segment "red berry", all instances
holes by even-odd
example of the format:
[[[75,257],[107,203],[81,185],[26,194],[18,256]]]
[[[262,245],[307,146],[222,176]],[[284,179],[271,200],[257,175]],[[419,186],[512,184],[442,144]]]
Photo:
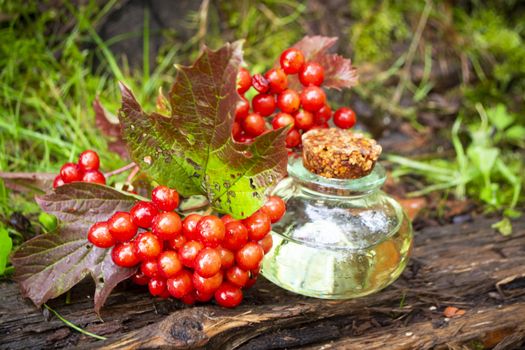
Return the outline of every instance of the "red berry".
[[[251,136],[255,137],[260,135],[266,130],[266,126],[264,118],[260,115],[256,113],[251,113],[243,120],[242,125],[244,130]]]
[[[167,287],[161,295],[158,296],[163,299],[167,299],[171,297],[171,295],[167,289]]]
[[[266,213],[269,217],[272,223],[276,223],[281,219],[284,214],[286,210],[286,205],[284,201],[280,197],[276,196],[270,196],[265,203],[262,208]]]
[[[249,144],[253,142],[254,141],[253,137],[249,136],[245,134],[242,134],[237,141],[241,143]]]
[[[170,294],[175,298],[182,298],[193,290],[192,278],[192,274],[186,270],[182,270],[179,274],[167,280],[167,288]]]
[[[320,86],[324,79],[324,70],[322,66],[315,62],[308,62],[300,69],[298,77],[302,85],[306,86],[313,85]]]
[[[271,234],[268,234],[258,242],[261,247],[262,247],[265,254],[267,254],[271,249],[273,245],[273,239]]]
[[[226,214],[221,217],[221,219],[225,225],[230,222],[236,221],[238,221],[234,219],[230,214]]]
[[[134,237],[137,232],[138,228],[133,222],[131,216],[128,212],[116,212],[108,221],[108,226],[109,230],[114,238],[118,241],[125,242],[130,240]]]
[[[295,123],[295,119],[289,114],[280,112],[274,117],[272,121],[272,125],[273,129],[278,129],[287,126],[291,124],[291,129],[293,129]]]
[[[259,114],[264,117],[271,115],[275,111],[276,107],[276,103],[274,95],[269,94],[262,94],[262,93],[253,97],[252,102],[252,107],[254,112]]]
[[[158,214],[158,210],[154,204],[150,202],[140,201],[135,204],[130,211],[131,216],[134,223],[138,226],[143,228],[147,228],[151,227],[152,221],[154,217]]]
[[[189,305],[194,305],[197,300],[197,298],[195,290],[194,290],[189,293],[185,295],[181,298],[180,299],[184,304]]]
[[[94,151],[90,150],[85,150],[87,151],[82,152],[79,156],[78,164],[82,171],[88,171],[97,170],[99,169],[100,161],[98,154]]]
[[[202,302],[207,302],[211,300],[213,298],[214,294],[213,292],[209,293],[205,293],[198,291],[200,290],[195,290],[195,294],[197,301]]]
[[[199,292],[203,294],[209,294],[214,293],[216,289],[220,286],[223,281],[223,275],[222,270],[216,274],[210,277],[206,278],[201,276],[195,272],[192,277],[192,281],[195,289]]]
[[[197,229],[197,225],[200,220],[201,220],[202,216],[198,214],[194,213],[185,217],[182,223],[182,233],[185,237],[186,235],[187,240],[198,240],[199,238],[199,233]]]
[[[234,265],[235,260],[235,256],[234,253],[230,250],[220,246],[216,248],[220,256],[221,260],[221,269],[227,269]]]
[[[179,259],[177,252],[170,250],[168,250],[161,253],[158,258],[158,266],[160,275],[166,278],[171,278],[178,274],[183,268],[181,261]]]
[[[260,93],[265,93],[269,90],[270,86],[268,81],[266,79],[262,74],[256,74],[252,76],[252,86]]]
[[[152,229],[153,233],[157,235],[160,239],[165,240],[169,240],[174,238],[180,234],[182,225],[180,218],[178,214],[170,211],[171,212],[164,212],[160,213],[153,218],[152,223]]]
[[[150,278],[140,271],[137,271],[131,278],[132,282],[138,285],[145,286],[143,285],[147,285],[150,279]]]
[[[247,243],[248,239],[248,231],[246,227],[242,223],[238,221],[233,221],[226,224],[225,229],[225,237],[221,245],[230,250],[236,251],[243,247]]]
[[[139,234],[134,241],[135,252],[139,259],[144,260],[155,258],[161,253],[163,248],[162,243],[157,236],[150,232],[144,232]]]
[[[60,175],[56,176],[53,182],[53,188],[56,188],[61,186],[65,184],[65,183],[62,179]]]
[[[244,94],[251,86],[251,78],[250,74],[248,70],[242,67],[241,67],[237,75],[237,92],[240,94]]]
[[[214,295],[216,300],[219,305],[224,307],[231,308],[238,306],[242,302],[243,296],[241,289],[231,283],[225,282],[217,289]]]
[[[249,113],[250,109],[250,105],[247,99],[243,97],[242,97],[240,101],[237,102],[235,112],[235,121],[239,122],[243,120]]]
[[[265,78],[266,78],[270,86],[270,89],[272,93],[279,93],[286,89],[288,85],[287,75],[286,74],[282,69],[278,68],[272,68],[265,74]]]
[[[355,125],[356,121],[356,117],[355,113],[352,109],[345,107],[340,107],[334,114],[334,124],[340,128],[345,129],[351,128]]]
[[[286,146],[288,148],[292,148],[297,146],[301,144],[301,136],[299,132],[295,129],[293,129],[289,131],[285,140]]]
[[[142,261],[141,266],[140,264],[140,269],[143,274],[151,278],[158,277],[159,275],[159,265],[157,260],[156,258],[154,259],[146,260]]]
[[[299,49],[293,48],[289,48],[282,53],[280,57],[280,64],[282,68],[286,74],[294,74],[299,72],[305,61],[303,53]]]
[[[60,176],[64,182],[65,183],[69,183],[77,181],[81,181],[82,177],[82,172],[80,168],[77,164],[73,163],[67,163],[62,166],[62,167],[60,171]]]
[[[179,203],[179,195],[176,191],[165,186],[159,186],[152,190],[152,202],[156,205],[158,209],[165,211],[173,211],[178,207]]]
[[[106,180],[105,177],[100,171],[96,170],[91,170],[85,172],[82,177],[82,182],[91,183],[96,183],[104,185],[106,184]]]
[[[314,126],[314,117],[312,113],[307,111],[303,109],[297,112],[294,117],[295,117],[295,125],[298,129],[306,131],[310,129],[310,128]]]
[[[114,245],[116,242],[115,238],[112,235],[109,230],[107,222],[98,222],[91,226],[88,232],[88,241],[94,245],[101,248],[108,248]]]
[[[241,288],[244,287],[248,280],[250,276],[249,277],[249,272],[244,270],[237,266],[232,267],[226,271],[226,278],[228,281]]]
[[[326,96],[323,90],[316,86],[309,86],[302,91],[300,96],[301,102],[302,107],[306,110],[312,112],[316,112],[325,105],[326,100]]]
[[[244,287],[245,289],[250,288],[256,283],[257,279],[259,273],[258,270],[251,270],[250,273],[250,277],[246,283]]]
[[[113,262],[117,265],[123,267],[132,267],[136,265],[140,262],[139,258],[135,254],[132,242],[125,242],[123,243],[117,243],[113,248],[111,254]]]
[[[241,136],[243,131],[240,122],[235,121],[232,126],[232,136],[234,140],[238,141]]]
[[[168,241],[168,243],[171,248],[175,250],[179,250],[186,242],[187,240],[185,236],[184,235],[180,235]]]
[[[250,270],[258,268],[261,261],[264,255],[264,251],[262,247],[258,243],[254,242],[248,242],[244,247],[237,251],[236,256],[236,262],[239,267],[245,270]]]
[[[318,110],[314,115],[314,123],[318,125],[321,125],[326,123],[330,120],[332,112],[330,106],[326,104]]]
[[[194,265],[194,269],[196,273],[203,277],[207,278],[212,276],[219,272],[221,268],[221,257],[217,250],[209,247],[206,247],[199,252],[195,259]]]
[[[214,247],[218,246],[223,240],[225,235],[225,226],[223,222],[217,216],[211,215],[202,217],[197,226],[197,229],[199,233],[200,240],[205,246]]]
[[[278,95],[277,100],[277,105],[279,109],[283,112],[288,113],[293,113],[299,109],[300,103],[300,97],[298,93],[294,90],[290,89],[286,89]]]
[[[154,296],[159,296],[163,294],[166,289],[166,280],[161,278],[151,278],[149,281],[148,286],[150,294]]]
[[[185,266],[192,268],[194,267],[194,261],[200,250],[204,248],[203,244],[197,241],[188,241],[179,249],[178,253],[181,263]]]
[[[247,229],[250,240],[257,241],[261,239],[269,233],[271,229],[271,222],[269,217],[263,210],[258,210],[242,222]]]

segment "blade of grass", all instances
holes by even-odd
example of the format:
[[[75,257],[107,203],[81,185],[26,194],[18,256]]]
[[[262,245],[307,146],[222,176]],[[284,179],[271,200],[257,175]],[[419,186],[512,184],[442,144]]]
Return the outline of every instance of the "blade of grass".
[[[53,309],[46,304],[43,304],[44,307],[52,313],[61,321],[69,327],[81,333],[90,337],[92,337],[99,340],[106,340],[107,338],[90,332],[83,329],[66,319]]]

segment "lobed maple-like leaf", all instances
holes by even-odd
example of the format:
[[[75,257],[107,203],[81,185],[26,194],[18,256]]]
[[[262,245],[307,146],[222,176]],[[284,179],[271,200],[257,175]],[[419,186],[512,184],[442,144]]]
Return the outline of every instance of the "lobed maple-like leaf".
[[[168,97],[171,111],[171,116],[144,112],[129,89],[121,83],[122,105],[119,116],[125,141],[132,159],[146,172],[159,183],[175,188],[184,196],[201,194],[206,196],[214,209],[222,213],[228,213],[237,218],[247,217],[263,205],[265,192],[286,174],[287,154],[285,146],[286,129],[272,130],[259,137],[250,145],[236,143],[231,136],[235,105],[240,98],[236,90],[236,77],[242,58],[241,44],[237,42],[224,46],[216,51],[205,49],[193,65],[189,67],[178,67],[179,72]]]
[[[87,239],[87,232],[90,226],[96,222],[106,220],[117,211],[129,211],[136,200],[133,196],[122,193],[110,187],[88,183],[72,183],[56,188],[53,192],[35,198],[43,210],[58,217],[62,221],[56,232],[40,235],[22,244],[11,259],[15,269],[14,279],[19,282],[23,295],[30,298],[37,306],[66,292],[85,277],[89,275],[93,278],[96,288],[94,299],[95,309],[98,312],[113,288],[120,282],[133,274],[137,268],[120,268],[112,262],[110,250],[94,247]]]

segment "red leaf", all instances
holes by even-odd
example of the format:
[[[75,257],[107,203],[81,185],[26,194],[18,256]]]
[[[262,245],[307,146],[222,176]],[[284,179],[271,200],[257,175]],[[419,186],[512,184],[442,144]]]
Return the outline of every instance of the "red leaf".
[[[93,107],[95,114],[95,121],[96,125],[102,133],[102,134],[106,136],[108,140],[108,146],[110,150],[120,155],[125,158],[129,157],[125,144],[122,138],[121,126],[118,119],[115,115],[111,113],[102,105],[97,96],[93,102]]]

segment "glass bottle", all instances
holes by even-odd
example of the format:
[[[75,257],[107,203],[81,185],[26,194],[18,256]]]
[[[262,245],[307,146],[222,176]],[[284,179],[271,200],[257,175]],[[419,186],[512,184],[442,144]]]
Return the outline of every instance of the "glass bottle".
[[[285,216],[272,227],[273,248],[265,255],[262,265],[262,274],[268,279],[281,287],[296,293],[308,296],[329,299],[343,299],[359,297],[379,291],[397,279],[407,264],[411,252],[413,235],[411,223],[399,204],[379,189],[386,179],[384,168],[378,163],[370,174],[362,178],[349,180],[327,178],[311,173],[304,167],[300,156],[291,157],[288,167],[289,177],[280,182],[273,193],[286,200],[287,208]]]

